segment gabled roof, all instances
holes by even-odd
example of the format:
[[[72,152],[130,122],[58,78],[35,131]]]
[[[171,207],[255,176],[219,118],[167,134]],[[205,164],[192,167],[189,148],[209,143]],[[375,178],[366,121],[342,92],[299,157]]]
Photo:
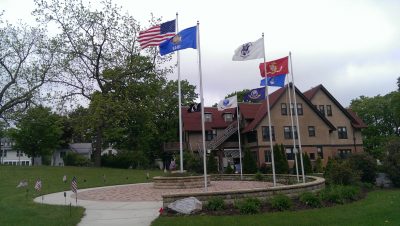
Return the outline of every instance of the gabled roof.
[[[261,104],[262,103],[239,103],[240,114],[246,119],[254,119],[259,108],[260,108]]]
[[[230,124],[233,122],[225,122],[223,115],[224,114],[228,113],[232,113],[234,118],[236,118],[236,108],[227,109],[223,111],[218,111],[217,107],[204,107],[204,112],[206,113],[210,113],[212,116],[212,121],[210,122],[205,122],[205,130],[209,130],[221,128],[225,128]],[[201,112],[195,112],[191,113],[187,112],[188,108],[189,107],[182,107],[182,111],[183,127],[184,131],[202,131],[201,118]]]
[[[268,101],[264,100],[259,108],[257,112],[254,120],[247,126],[246,126],[242,132],[244,133],[252,131],[262,120],[266,116],[268,112],[267,106],[267,102]],[[296,94],[302,98],[306,104],[308,104],[311,109],[329,126],[331,130],[336,130],[335,126],[320,113],[317,108],[313,105],[309,99],[305,96],[295,87]],[[272,109],[280,97],[286,92],[288,85],[287,85],[283,88],[281,88],[275,91],[274,93],[270,94],[270,108]]]
[[[70,149],[76,152],[77,153],[82,154],[86,154],[91,153],[92,149],[92,144],[90,143],[71,143],[73,144],[69,144]]]
[[[330,93],[322,84],[319,85],[303,93],[311,102],[312,99],[319,90],[320,90],[325,93],[328,97],[328,98],[332,100],[335,104],[350,120],[354,128],[366,128],[367,126],[362,120],[362,119],[357,116],[354,112],[349,109],[345,109]]]

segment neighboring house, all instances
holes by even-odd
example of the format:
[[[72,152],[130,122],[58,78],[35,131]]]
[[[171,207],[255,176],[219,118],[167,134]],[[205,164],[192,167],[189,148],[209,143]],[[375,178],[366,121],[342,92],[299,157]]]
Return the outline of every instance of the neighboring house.
[[[325,166],[329,157],[345,157],[351,153],[363,152],[363,143],[361,133],[361,129],[366,127],[363,121],[352,111],[343,107],[321,84],[320,85],[303,93],[296,88],[296,94],[300,139],[295,132],[297,149],[299,140],[301,140],[302,151],[308,154],[311,160],[315,161],[319,156]],[[215,152],[219,158],[219,163],[226,167],[227,161],[234,165],[239,161],[236,108],[219,111],[214,107],[204,107],[207,150]],[[271,155],[269,137],[268,110],[266,100],[260,103],[239,103],[241,146],[249,148],[256,159],[259,166],[271,163]],[[294,153],[290,112],[290,106],[293,113],[293,102],[291,107],[289,103],[288,85],[270,94],[270,107],[273,144],[283,144],[290,167],[294,164]],[[184,147],[190,151],[202,153],[201,112],[187,113],[187,107],[183,107],[182,111],[184,139]],[[165,144],[164,151],[176,152],[180,150],[176,145]],[[294,116],[294,122],[296,127],[296,120]]]
[[[0,164],[9,165],[32,165],[31,158],[29,157],[24,153],[20,151],[16,150],[13,149],[14,143],[10,138],[1,138],[1,143],[0,160]]]
[[[105,155],[116,155],[118,152],[119,151],[111,146],[108,147],[102,150],[101,154],[102,156]]]
[[[83,156],[88,159],[92,158],[91,157],[92,151],[92,144],[90,143],[71,143],[73,144],[69,144],[69,148],[68,149],[64,149],[56,150],[54,153],[53,152],[51,165],[54,166],[64,166],[64,162],[63,159],[67,153],[72,152],[78,153],[79,155]]]

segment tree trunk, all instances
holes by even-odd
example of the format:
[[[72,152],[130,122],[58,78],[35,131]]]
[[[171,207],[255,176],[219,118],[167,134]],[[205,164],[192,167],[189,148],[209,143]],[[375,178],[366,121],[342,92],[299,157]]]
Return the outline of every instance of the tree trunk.
[[[30,157],[32,158],[32,166],[34,166],[34,156]]]
[[[102,126],[99,126],[96,131],[96,135],[94,153],[94,163],[96,167],[101,167],[101,154],[102,148],[103,136],[103,130]]]

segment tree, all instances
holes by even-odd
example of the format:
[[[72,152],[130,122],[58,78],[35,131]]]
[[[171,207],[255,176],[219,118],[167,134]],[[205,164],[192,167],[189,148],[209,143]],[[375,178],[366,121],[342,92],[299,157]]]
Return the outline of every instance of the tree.
[[[35,0],[36,9],[33,13],[42,24],[55,23],[60,29],[57,39],[60,46],[58,66],[60,76],[53,80],[66,90],[62,96],[64,102],[78,95],[91,101],[95,98],[100,99],[110,99],[107,95],[115,91],[109,87],[110,81],[105,70],[121,70],[121,68],[128,68],[132,71],[145,74],[151,69],[157,76],[165,76],[165,73],[171,71],[171,68],[155,68],[155,63],[161,63],[169,60],[172,56],[157,57],[157,48],[147,48],[147,53],[153,62],[146,67],[139,65],[143,58],[138,58],[140,51],[136,38],[140,30],[138,22],[132,17],[127,14],[122,15],[120,7],[113,5],[111,0],[102,1],[99,10],[89,4],[85,5],[79,0],[51,0],[47,1]],[[98,115],[94,131],[94,157],[96,166],[101,166],[101,150],[106,124],[103,116]],[[106,105],[96,104],[97,113],[104,112],[101,108]],[[152,23],[157,21],[152,17]]]
[[[249,148],[247,146],[244,151],[244,155],[242,163],[243,164],[242,169],[243,173],[252,174],[257,172],[257,166],[256,161],[253,156]]]
[[[395,138],[391,140],[390,140],[386,146],[385,145],[385,150],[387,154],[385,157],[384,162],[384,168],[390,179],[396,187],[400,187],[400,138]]]
[[[49,155],[59,146],[62,133],[62,128],[61,121],[59,116],[53,113],[51,113],[50,108],[46,108],[42,106],[39,106],[34,108],[30,108],[22,117],[20,121],[16,124],[16,128],[11,132],[11,136],[15,142],[15,148],[25,153],[32,158],[32,164],[34,164],[34,157],[44,156]]]
[[[363,182],[374,184],[376,180],[377,168],[377,163],[376,161],[370,154],[366,153],[362,153],[358,154],[354,154],[349,157],[348,160],[351,167],[353,169],[360,172],[361,180]]]
[[[275,172],[278,174],[287,174],[289,170],[288,162],[286,156],[283,145],[281,144],[282,145],[275,144],[274,147],[274,154]]]
[[[303,153],[303,165],[305,174],[309,174],[312,173],[312,168],[311,161],[307,153]],[[297,153],[297,162],[299,169],[299,174],[302,174],[301,161],[300,157],[300,153]],[[296,167],[295,165],[292,167]],[[294,172],[296,172],[295,169]]]
[[[397,82],[398,90],[396,90],[400,92],[400,77],[397,78]]]
[[[50,81],[55,74],[53,63],[57,46],[54,40],[48,40],[43,29],[30,27],[26,25],[22,24],[15,26],[2,22],[0,13],[0,106],[0,118],[4,120],[15,119],[16,114],[24,112],[30,106],[33,101],[44,98],[40,92],[40,88]]]
[[[218,168],[217,161],[215,158],[214,154],[211,152],[207,157],[207,172],[210,173],[216,173],[218,172]]]

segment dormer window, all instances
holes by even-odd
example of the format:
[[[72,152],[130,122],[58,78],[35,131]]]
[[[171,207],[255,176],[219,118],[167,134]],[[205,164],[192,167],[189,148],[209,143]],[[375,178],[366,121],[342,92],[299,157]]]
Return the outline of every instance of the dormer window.
[[[205,118],[204,116],[205,120],[204,118],[205,122],[212,122],[212,114],[210,113],[206,113],[204,114]]]
[[[231,113],[226,113],[222,116],[224,117],[224,121],[227,122],[232,122],[233,120],[233,114]]]

